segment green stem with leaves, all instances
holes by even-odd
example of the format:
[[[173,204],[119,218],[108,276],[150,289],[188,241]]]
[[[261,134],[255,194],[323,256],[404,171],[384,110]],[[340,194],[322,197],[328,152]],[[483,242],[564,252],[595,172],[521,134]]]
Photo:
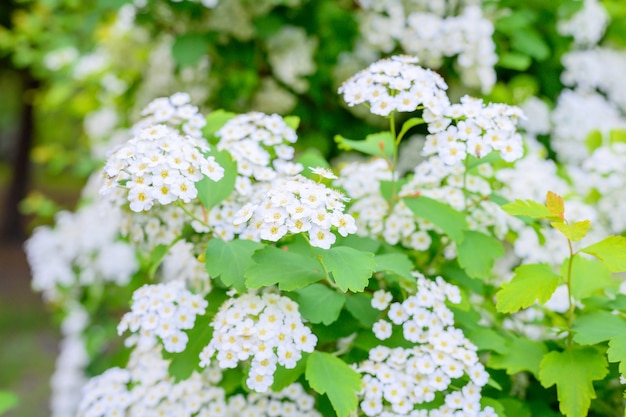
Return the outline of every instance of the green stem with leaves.
[[[569,306],[568,309],[568,325],[567,348],[571,348],[573,342],[572,335],[572,331],[573,323],[575,315],[575,304],[572,295],[571,286],[571,282],[573,263],[574,258],[575,254],[573,250],[572,241],[569,239],[567,239],[569,252],[569,256],[567,272],[566,282],[568,301]]]

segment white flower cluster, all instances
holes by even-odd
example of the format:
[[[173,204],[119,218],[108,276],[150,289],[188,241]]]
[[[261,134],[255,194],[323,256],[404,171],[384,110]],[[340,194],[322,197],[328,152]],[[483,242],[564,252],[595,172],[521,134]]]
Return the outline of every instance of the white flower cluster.
[[[418,283],[418,292],[401,303],[392,303],[388,311],[389,321],[381,320],[374,324],[374,334],[382,341],[390,336],[393,324],[402,326],[404,338],[416,345],[411,348],[391,348],[381,345],[370,350],[368,359],[356,366],[356,370],[362,374],[363,389],[360,394],[360,408],[366,416],[400,416],[435,417],[453,415],[474,416],[478,417],[497,416],[491,407],[480,408],[481,388],[487,383],[489,376],[478,359],[476,348],[463,334],[461,330],[454,327],[454,316],[444,302],[458,303],[461,299],[459,289],[438,277],[435,282],[427,279],[419,273],[415,273]],[[378,291],[371,302],[374,308],[385,310],[391,298],[383,291]],[[432,402],[438,393],[443,394],[444,404],[431,410],[415,410],[416,406]],[[465,375],[470,379],[462,388],[451,389],[451,385],[458,386]]]
[[[224,169],[215,161],[214,157],[206,157],[201,153],[209,150],[208,144],[204,140],[189,136],[180,135],[179,131],[164,124],[158,124],[142,129],[125,144],[113,150],[104,168],[104,173],[107,179],[101,190],[102,195],[110,193],[119,186],[129,190],[127,196],[131,210],[138,212],[150,209],[157,202],[164,206],[177,200],[188,202],[197,197],[197,190],[194,184],[206,176],[216,182],[224,176]]]
[[[312,352],[318,339],[303,323],[296,303],[286,297],[270,293],[259,295],[248,293],[236,298],[230,298],[221,306],[212,323],[214,331],[211,341],[200,354],[200,365],[205,367],[210,364],[215,354],[220,369],[235,368],[240,361],[251,360],[250,368],[246,382],[250,389],[259,392],[266,392],[272,385],[277,364],[293,369],[304,352]]]
[[[250,194],[251,190],[252,179],[259,181],[268,181],[277,177],[278,173],[285,173],[294,168],[287,162],[293,158],[295,150],[290,144],[297,142],[296,132],[286,124],[282,117],[276,114],[268,115],[258,112],[253,112],[239,115],[231,119],[214,134],[220,139],[216,149],[228,151],[237,163],[238,177],[236,181],[236,190],[239,194],[246,195]]]
[[[330,229],[336,226],[338,234],[345,236],[356,232],[356,225],[353,217],[348,214],[343,213],[346,199],[341,193],[309,179],[301,175],[290,177],[279,177],[266,186],[259,188],[256,194],[252,196],[253,203],[245,204],[236,215],[235,225],[247,223],[247,227],[242,234],[247,239],[276,241],[289,233],[302,233],[307,232],[312,246],[328,249],[335,242],[336,236]]]
[[[424,119],[428,124],[429,134],[422,153],[427,156],[437,154],[446,164],[453,165],[465,159],[467,153],[481,159],[492,151],[499,152],[503,159],[510,162],[520,158],[523,154],[522,137],[516,130],[517,120],[524,115],[518,107],[497,103],[492,103],[485,105],[481,99],[464,96],[459,103],[450,105],[439,113],[433,113],[427,108],[424,112]]]
[[[186,135],[196,138],[202,138],[202,134],[201,130],[206,124],[205,118],[199,111],[198,107],[191,104],[191,98],[189,94],[185,92],[179,92],[167,97],[162,97],[152,100],[141,112],[143,119],[132,128],[136,136],[142,130],[160,124],[165,124],[171,127],[178,128]]]
[[[447,85],[441,76],[429,69],[425,69],[417,65],[418,58],[409,56],[394,56],[388,59],[379,60],[356,74],[341,85],[338,91],[350,107],[364,102],[368,106],[371,113],[385,117],[395,111],[404,112],[412,112],[421,107],[428,109],[434,114],[440,114],[449,106],[449,100],[445,92]]]
[[[24,247],[32,273],[32,287],[37,291],[42,291],[46,299],[54,300],[60,296],[59,290],[63,287],[80,286],[88,286],[98,282],[110,282],[120,285],[126,285],[138,267],[134,249],[128,244],[118,239],[121,217],[119,210],[102,210],[96,203],[84,207],[73,213],[64,211],[58,213],[55,218],[55,227],[42,226],[37,228],[26,242]]]
[[[608,142],[608,132],[613,129],[626,129],[626,119],[615,104],[599,93],[590,91],[566,90],[562,91],[558,98],[556,106],[552,114],[553,131],[551,137],[551,145],[556,152],[561,163],[579,164],[589,156],[589,150],[585,145],[585,141],[591,132],[598,130]]]
[[[154,207],[150,211],[136,212],[124,211],[120,230],[123,236],[127,237],[134,246],[144,253],[149,253],[157,246],[161,244],[168,245],[176,239],[182,232],[185,223],[189,218],[182,208],[173,205],[159,206]],[[193,202],[189,208],[195,208]]]
[[[133,293],[133,299],[131,311],[126,313],[118,326],[118,333],[121,334],[127,330],[137,334],[130,337],[128,343],[136,345],[138,350],[145,350],[154,347],[157,341],[157,336],[163,341],[164,349],[169,352],[182,352],[187,345],[188,337],[184,330],[193,328],[197,316],[205,313],[208,302],[199,295],[193,294],[183,287],[185,282],[179,280],[166,283],[142,286]]]
[[[224,389],[217,385],[222,379],[222,374],[219,369],[211,368],[201,373],[194,372],[188,379],[175,383],[168,374],[169,362],[162,359],[160,350],[139,351],[135,350],[131,354],[127,369],[113,368],[92,379],[84,386],[83,395],[78,412],[76,417],[145,416],[182,416],[215,417],[249,416],[264,417],[289,416],[321,417],[320,413],[314,409],[315,399],[306,393],[300,384],[294,383],[279,392],[272,392],[265,394],[251,393],[246,396],[239,394],[227,397]]]
[[[623,87],[623,75],[626,71],[626,51],[598,47],[589,50],[571,51],[564,55],[561,60],[565,69],[561,76],[561,80],[565,85],[574,86],[583,91],[592,91],[596,89],[606,95],[609,100],[619,106],[622,111],[626,111],[626,91]]]
[[[591,46],[597,44],[603,36],[608,25],[610,18],[609,14],[600,1],[596,0],[584,0],[582,9],[575,14],[569,19],[558,22],[558,30],[561,35],[569,36],[573,36],[575,44],[582,46]]]
[[[361,9],[357,16],[359,22],[362,39],[359,43],[374,53],[390,53],[399,46],[406,53],[419,56],[427,67],[440,68],[444,57],[456,57],[456,67],[464,84],[470,87],[478,87],[485,93],[491,90],[496,80],[494,65],[497,61],[493,39],[493,24],[485,17],[476,1],[457,1],[452,4],[448,1],[402,0],[370,1],[360,0]]]

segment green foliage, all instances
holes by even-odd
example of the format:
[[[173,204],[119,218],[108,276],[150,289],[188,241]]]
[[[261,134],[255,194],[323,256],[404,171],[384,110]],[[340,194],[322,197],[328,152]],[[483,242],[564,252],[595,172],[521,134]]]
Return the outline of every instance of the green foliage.
[[[279,249],[279,248],[268,246],[254,253],[253,258],[254,264],[248,268],[245,274],[247,288],[258,288],[277,284],[281,290],[290,291],[305,287],[321,280],[325,277],[322,267],[318,260],[292,251]]]
[[[381,132],[379,133],[371,134],[366,137],[365,140],[351,140],[339,135],[335,135],[335,141],[338,145],[340,149],[348,151],[355,150],[364,153],[368,155],[377,156],[385,158],[390,158],[393,154],[395,146],[394,139],[390,132]]]
[[[326,269],[332,273],[333,280],[340,290],[344,292],[348,291],[359,292],[365,288],[376,267],[376,263],[374,259],[374,254],[360,251],[346,246],[335,246],[326,251],[323,251],[320,257]]]
[[[545,264],[527,264],[516,267],[514,278],[508,283],[503,285],[496,295],[497,299],[496,307],[498,311],[506,313],[514,313],[523,308],[529,307],[538,301],[541,304],[545,303],[551,296],[559,283],[559,275],[555,273],[549,265]]]
[[[544,356],[540,366],[539,379],[542,385],[546,388],[556,384],[560,412],[569,417],[586,417],[592,400],[596,395],[592,382],[604,378],[608,371],[606,358],[593,347],[581,347],[567,350],[562,352],[553,351]]]
[[[581,249],[580,251],[594,256],[606,264],[607,267],[613,272],[622,272],[626,271],[626,238],[622,236],[609,236],[601,241]]]
[[[246,288],[244,274],[247,269],[254,264],[252,257],[253,253],[263,247],[262,243],[246,240],[242,240],[224,241],[220,239],[212,239],[208,242],[205,254],[205,267],[209,275],[214,278],[219,277],[226,286],[231,286],[241,293],[245,292]]]
[[[206,124],[202,130],[203,134],[207,137],[211,137],[222,127],[231,119],[236,116],[236,113],[232,113],[221,109],[210,112],[206,118]]]
[[[550,218],[551,216],[550,212],[546,206],[532,200],[519,200],[503,205],[502,208],[504,211],[512,215],[519,216],[524,216],[532,218]]]
[[[468,276],[476,278],[489,276],[490,272],[493,267],[495,259],[504,255],[504,249],[499,240],[486,234],[474,231],[466,231],[463,235],[463,239],[457,246],[458,261],[461,267],[464,269]]]
[[[172,56],[177,64],[181,67],[192,66],[197,64],[208,52],[209,42],[206,36],[201,33],[186,33],[176,37],[172,47]]]
[[[2,414],[17,406],[19,402],[18,398],[13,392],[1,390],[0,393],[0,414]]]
[[[543,342],[535,341],[528,339],[514,337],[506,341],[504,351],[490,357],[488,361],[488,366],[494,369],[504,369],[510,375],[525,371],[531,372],[537,378],[540,371],[540,363],[548,350]]]
[[[206,209],[210,209],[216,206],[231,195],[234,189],[237,175],[237,165],[228,152],[224,151],[217,151],[213,148],[206,156],[213,156],[218,164],[224,168],[224,176],[218,181],[214,181],[207,177],[202,178],[201,180],[195,183],[196,188],[198,192],[198,197]]]
[[[302,357],[297,363],[295,367],[289,369],[282,366],[278,365],[276,370],[274,374],[274,382],[271,388],[274,392],[279,392],[293,383],[297,381],[300,376],[304,374],[308,360],[309,354],[305,352],[302,352]]]
[[[387,253],[385,254],[377,254],[374,259],[376,265],[375,268],[375,272],[381,272],[383,271],[392,272],[400,276],[411,279],[412,277],[411,271],[413,270],[413,264],[407,255],[400,253]]]
[[[312,388],[317,392],[328,396],[338,417],[347,417],[356,411],[357,407],[357,394],[361,388],[361,379],[359,374],[339,358],[328,353],[315,351],[308,357],[305,374],[307,380]]]
[[[602,263],[596,260],[583,258],[579,254],[573,257],[570,289],[571,295],[577,300],[582,300],[604,289],[612,287],[614,282],[611,278],[610,270]],[[561,276],[566,276],[569,263],[569,258],[564,260],[561,266]]]
[[[402,200],[412,212],[417,216],[425,219],[431,222],[440,229],[454,241],[458,244],[462,242],[464,237],[464,233],[468,227],[464,214],[457,211],[448,205],[425,196],[406,197]]]
[[[577,241],[583,239],[586,235],[591,225],[590,220],[584,220],[570,224],[563,222],[551,222],[551,224],[554,228],[558,230],[568,239],[572,241]]]
[[[313,323],[322,323],[325,325],[329,325],[336,321],[346,301],[346,297],[330,288],[317,282],[306,287],[294,291],[293,299],[298,303],[300,312],[303,318]]]
[[[593,311],[595,312],[584,313],[580,314],[574,321],[573,329],[574,333],[574,341],[583,345],[592,345],[607,341],[617,335],[626,333],[626,321],[619,317],[606,311]]]

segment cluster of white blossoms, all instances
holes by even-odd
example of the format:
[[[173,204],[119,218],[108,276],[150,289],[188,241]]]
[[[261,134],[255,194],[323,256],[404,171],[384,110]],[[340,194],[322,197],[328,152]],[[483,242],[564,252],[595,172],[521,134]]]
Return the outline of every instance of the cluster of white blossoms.
[[[598,47],[592,49],[571,51],[564,55],[561,61],[564,67],[564,71],[561,75],[561,79],[564,84],[584,91],[597,90],[605,94],[610,101],[618,105],[622,111],[626,111],[626,92],[622,86],[623,75],[626,71],[626,51]]]
[[[599,0],[584,0],[581,10],[576,13],[568,19],[558,22],[558,30],[561,35],[569,36],[573,36],[575,44],[581,46],[591,46],[597,44],[603,36],[610,20],[610,15]]]
[[[453,104],[445,108],[443,112],[433,113],[427,108],[424,112],[424,119],[428,124],[429,134],[422,153],[426,156],[438,154],[446,164],[453,165],[465,159],[468,154],[481,158],[493,151],[499,152],[503,160],[511,162],[522,157],[523,153],[522,137],[516,130],[517,120],[524,115],[518,107],[497,103],[486,104],[480,99],[464,96],[459,103]]]
[[[246,382],[250,389],[257,392],[266,392],[274,382],[274,373],[278,364],[290,369],[295,367],[303,352],[312,352],[317,342],[317,338],[303,322],[296,303],[288,298],[280,295],[266,292],[260,295],[249,293],[227,300],[220,308],[211,324],[214,330],[211,341],[200,354],[200,365],[206,367],[211,363],[214,355],[221,369],[235,368],[240,361],[250,360],[250,368]]]
[[[24,247],[32,274],[32,286],[34,290],[41,291],[46,299],[54,300],[59,297],[61,288],[68,288],[74,286],[87,286],[100,282],[104,283],[109,282],[119,285],[126,285],[138,267],[135,251],[131,245],[119,239],[119,232],[121,217],[119,210],[103,210],[96,204],[85,206],[74,213],[63,211],[56,214],[55,227],[43,226],[36,228],[32,235],[26,242]]]
[[[142,119],[133,128],[135,135],[139,134],[141,130],[155,125],[164,124],[181,130],[184,135],[190,136],[196,138],[202,138],[202,134],[201,130],[206,124],[205,118],[199,111],[198,107],[190,103],[191,99],[190,95],[185,92],[179,92],[167,97],[161,97],[153,100],[141,111]]]
[[[573,164],[581,164],[590,154],[585,142],[590,133],[597,131],[601,133],[604,140],[608,143],[608,133],[614,129],[626,129],[626,119],[616,104],[608,100],[601,94],[591,91],[586,92],[575,90],[563,90],[558,98],[556,106],[552,114],[552,123],[553,127],[550,144],[557,154],[559,162]]]
[[[300,175],[289,177],[280,177],[262,187],[257,188],[257,192],[252,197],[253,203],[246,204],[236,214],[235,225],[248,223],[241,235],[245,238],[258,241],[263,240],[276,241],[288,234],[307,233],[312,246],[328,249],[336,241],[336,236],[331,229],[335,228],[342,237],[356,232],[356,225],[353,217],[343,212],[345,205],[346,198],[339,192]]]
[[[199,295],[194,294],[185,289],[183,281],[177,280],[166,283],[150,285],[146,284],[134,292],[131,311],[126,313],[118,326],[118,333],[122,334],[127,329],[136,334],[129,338],[128,343],[135,345],[138,350],[152,349],[157,343],[157,337],[161,339],[165,350],[169,352],[182,352],[186,347],[188,340],[187,334],[183,331],[193,328],[197,316],[205,313],[208,302]]]
[[[430,70],[417,65],[418,58],[410,56],[394,56],[390,58],[379,60],[356,74],[341,85],[338,91],[349,106],[353,106],[364,103],[368,106],[371,113],[385,117],[395,111],[402,112],[412,112],[420,108],[428,109],[435,115],[441,114],[449,105],[449,100],[445,92],[447,85],[440,75]]]
[[[388,54],[398,47],[406,53],[419,56],[425,66],[432,68],[440,68],[445,57],[456,57],[455,66],[464,84],[470,87],[480,88],[485,93],[491,90],[496,79],[494,64],[498,61],[492,36],[494,29],[493,24],[485,17],[476,1],[457,1],[452,4],[448,1],[416,0],[411,1],[397,0],[375,1],[359,0],[361,8],[357,15],[362,39],[357,40],[358,45],[369,50],[371,54],[379,56],[381,52]]]
[[[484,417],[497,415],[491,407],[480,408],[481,388],[487,383],[489,376],[484,367],[479,361],[476,348],[454,324],[453,312],[445,305],[446,300],[452,303],[459,303],[461,299],[459,288],[447,283],[439,276],[434,282],[417,273],[413,273],[417,279],[417,293],[408,297],[405,301],[389,304],[392,298],[385,290],[378,290],[372,300],[372,307],[383,311],[388,309],[387,315],[390,321],[380,320],[374,324],[373,330],[377,338],[384,340],[391,336],[393,325],[401,326],[405,340],[416,344],[411,348],[391,348],[381,345],[370,350],[368,359],[355,366],[356,370],[362,374],[362,386],[360,408],[366,416],[415,416],[432,417],[456,415]],[[444,404],[432,410],[415,410],[416,406],[432,402],[438,393],[443,394]],[[469,379],[461,389],[460,385],[464,377]]]
[[[146,351],[133,351],[126,369],[113,368],[90,380],[84,387],[79,409],[76,417],[145,416],[182,416],[215,417],[249,416],[264,417],[286,416],[321,417],[320,413],[314,409],[315,401],[313,397],[306,393],[301,385],[295,382],[279,392],[270,392],[266,394],[252,393],[246,395],[238,394],[228,397],[224,388],[217,385],[222,379],[222,371],[213,367],[199,373],[194,371],[188,379],[176,382],[168,375],[169,361],[162,359],[161,352],[157,349]]]
[[[295,152],[291,144],[296,142],[297,138],[296,132],[286,124],[283,118],[277,114],[269,115],[258,112],[251,112],[233,117],[214,134],[220,139],[217,145],[217,150],[227,150],[237,163],[238,177],[236,181],[236,191],[242,195],[250,195],[252,180],[261,181],[271,181],[280,173],[284,174],[294,168],[287,161],[292,160]]]
[[[108,159],[103,172],[107,179],[100,192],[105,195],[120,187],[128,190],[127,199],[130,203],[130,210],[137,212],[148,210],[157,202],[163,206],[178,200],[188,202],[197,197],[195,183],[206,177],[218,182],[224,175],[224,170],[212,156],[207,157],[202,154],[210,149],[203,139],[181,135],[178,130],[163,124],[157,124],[140,130],[135,136],[126,143],[114,149]]]
[[[161,206],[159,205],[146,212],[124,212],[123,215],[120,230],[121,234],[129,240],[133,246],[137,248],[143,253],[149,253],[158,245],[168,245],[181,235],[185,223],[190,219],[182,208],[174,205]],[[191,203],[190,207],[195,207]]]

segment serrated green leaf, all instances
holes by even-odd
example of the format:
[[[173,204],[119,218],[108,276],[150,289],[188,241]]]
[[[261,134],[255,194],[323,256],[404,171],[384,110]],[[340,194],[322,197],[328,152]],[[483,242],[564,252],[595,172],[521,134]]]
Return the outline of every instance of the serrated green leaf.
[[[591,345],[606,341],[615,336],[621,334],[626,334],[626,321],[617,316],[606,311],[594,311],[594,312],[582,314],[576,317],[573,324],[574,340],[578,343],[584,345]]]
[[[13,408],[18,405],[18,397],[12,392],[2,390],[4,391],[0,391],[0,414],[1,414]]]
[[[417,216],[425,219],[431,222],[440,229],[458,244],[464,239],[464,232],[468,227],[464,214],[454,209],[450,206],[446,204],[424,196],[417,197],[409,197],[403,198],[404,202],[411,211]]]
[[[220,129],[231,119],[237,114],[220,109],[210,112],[206,118],[206,123],[202,130],[204,137],[211,137]]]
[[[578,300],[582,300],[606,288],[612,286],[611,273],[607,266],[601,262],[594,259],[588,259],[584,258],[579,255],[575,255],[573,259],[571,281],[570,287],[572,296]],[[569,267],[569,258],[566,258],[560,267],[561,276],[567,276],[567,272]]]
[[[626,238],[622,236],[610,236],[605,239],[580,250],[582,252],[584,252],[594,256],[603,262],[613,272],[622,272],[626,271]]]
[[[619,370],[622,375],[626,374],[626,334],[622,333],[610,339],[608,348],[607,353],[608,360],[611,362],[619,362]]]
[[[347,246],[340,246],[338,247],[333,247],[321,254],[322,261],[328,270],[333,274],[333,278],[338,287],[345,292],[349,290],[355,292],[362,292],[367,285],[376,267],[376,263],[374,260],[374,254],[360,251]]]
[[[181,67],[192,66],[196,64],[207,54],[209,43],[205,35],[200,33],[187,33],[177,36],[172,46],[172,56],[177,65]]]
[[[581,348],[574,348],[561,352],[553,351],[544,356],[540,366],[539,379],[543,387],[548,388],[556,384],[560,411],[568,417],[586,417],[592,400],[596,395],[592,382],[604,378],[608,372],[606,357],[594,348],[588,347]]]
[[[274,381],[272,385],[272,391],[279,392],[293,383],[305,372],[307,360],[308,360],[309,353],[305,352],[302,352],[302,358],[297,362],[295,367],[288,369],[281,365],[277,365],[277,369],[274,373]]]
[[[297,130],[299,126],[300,122],[300,117],[293,115],[289,115],[282,118],[287,126],[294,130]]]
[[[324,285],[315,283],[303,288],[295,290],[295,300],[299,305],[299,310],[303,318],[313,323],[322,323],[325,325],[329,325],[337,320],[346,300],[345,296]]]
[[[337,134],[334,139],[340,149],[348,151],[351,150],[356,150],[366,154],[386,158],[393,156],[395,144],[392,136],[390,132],[380,132],[378,133],[370,134],[363,140],[351,140]]]
[[[526,403],[521,401],[514,398],[500,398],[500,402],[504,408],[504,415],[507,417],[533,417],[531,411]]]
[[[515,269],[515,274],[513,278],[510,282],[503,285],[496,295],[497,302],[496,307],[497,311],[505,313],[514,313],[523,308],[529,307],[538,301],[541,305],[548,301],[554,292],[559,282],[559,275],[555,273],[549,265],[545,264],[529,264],[522,265]]]
[[[493,329],[479,327],[468,332],[467,333],[467,337],[475,344],[479,351],[488,350],[503,354],[508,351],[507,344],[507,340]]]
[[[254,264],[252,257],[253,253],[264,247],[261,243],[248,240],[235,240],[226,242],[220,239],[213,239],[208,242],[205,254],[205,267],[208,273],[212,277],[220,277],[221,281],[227,286],[233,287],[240,293],[246,292],[246,288],[244,274],[247,269]]]
[[[585,237],[591,225],[590,220],[584,220],[571,224],[563,222],[551,222],[551,226],[558,230],[568,239],[572,241],[576,241],[580,240]]]
[[[373,239],[369,237],[360,236],[354,234],[344,237],[338,237],[336,244],[338,245],[350,247],[361,251],[374,253],[379,250],[381,246],[381,242],[377,240]]]
[[[506,352],[502,354],[495,354],[490,357],[487,363],[488,366],[495,369],[501,369],[506,370],[507,374],[512,375],[520,372],[527,371],[531,372],[533,375],[538,376],[540,368],[540,364],[544,356],[549,351],[543,342],[520,338],[514,338],[506,343]]]
[[[320,263],[315,259],[296,253],[279,249],[275,247],[267,247],[256,252],[253,257],[254,264],[248,268],[245,274],[247,288],[258,288],[277,284],[281,290],[290,291],[305,287],[324,278],[325,276]]]
[[[492,270],[496,258],[504,256],[504,249],[501,243],[496,239],[480,232],[472,231],[465,231],[463,239],[461,243],[457,243],[457,253],[459,265],[463,268],[470,277],[477,278],[486,278]]]
[[[552,191],[548,191],[546,197],[546,206],[549,212],[551,217],[554,217],[561,220],[564,218],[564,201],[562,197]]]
[[[216,162],[224,169],[224,176],[218,181],[214,181],[206,176],[194,184],[198,192],[198,197],[205,208],[210,209],[216,206],[231,195],[234,190],[237,174],[237,165],[230,155],[227,151],[218,151],[214,148],[206,155],[214,157]]]
[[[371,306],[371,297],[365,293],[356,293],[346,295],[346,310],[365,327],[369,328],[380,318],[381,312],[375,309]]]
[[[518,199],[513,202],[506,204],[501,207],[504,211],[511,215],[518,216],[525,216],[533,218],[550,218],[551,216],[550,212],[546,206],[542,204],[532,200],[520,200]]]
[[[388,271],[410,279],[413,279],[412,271],[415,269],[413,263],[406,254],[400,253],[389,253],[385,254],[376,255],[374,259],[376,265],[374,272]]]
[[[311,387],[318,393],[327,395],[338,417],[346,417],[356,412],[358,403],[357,398],[357,394],[361,389],[361,379],[359,374],[353,369],[339,358],[329,353],[314,351],[308,358],[306,366],[305,376]]]

